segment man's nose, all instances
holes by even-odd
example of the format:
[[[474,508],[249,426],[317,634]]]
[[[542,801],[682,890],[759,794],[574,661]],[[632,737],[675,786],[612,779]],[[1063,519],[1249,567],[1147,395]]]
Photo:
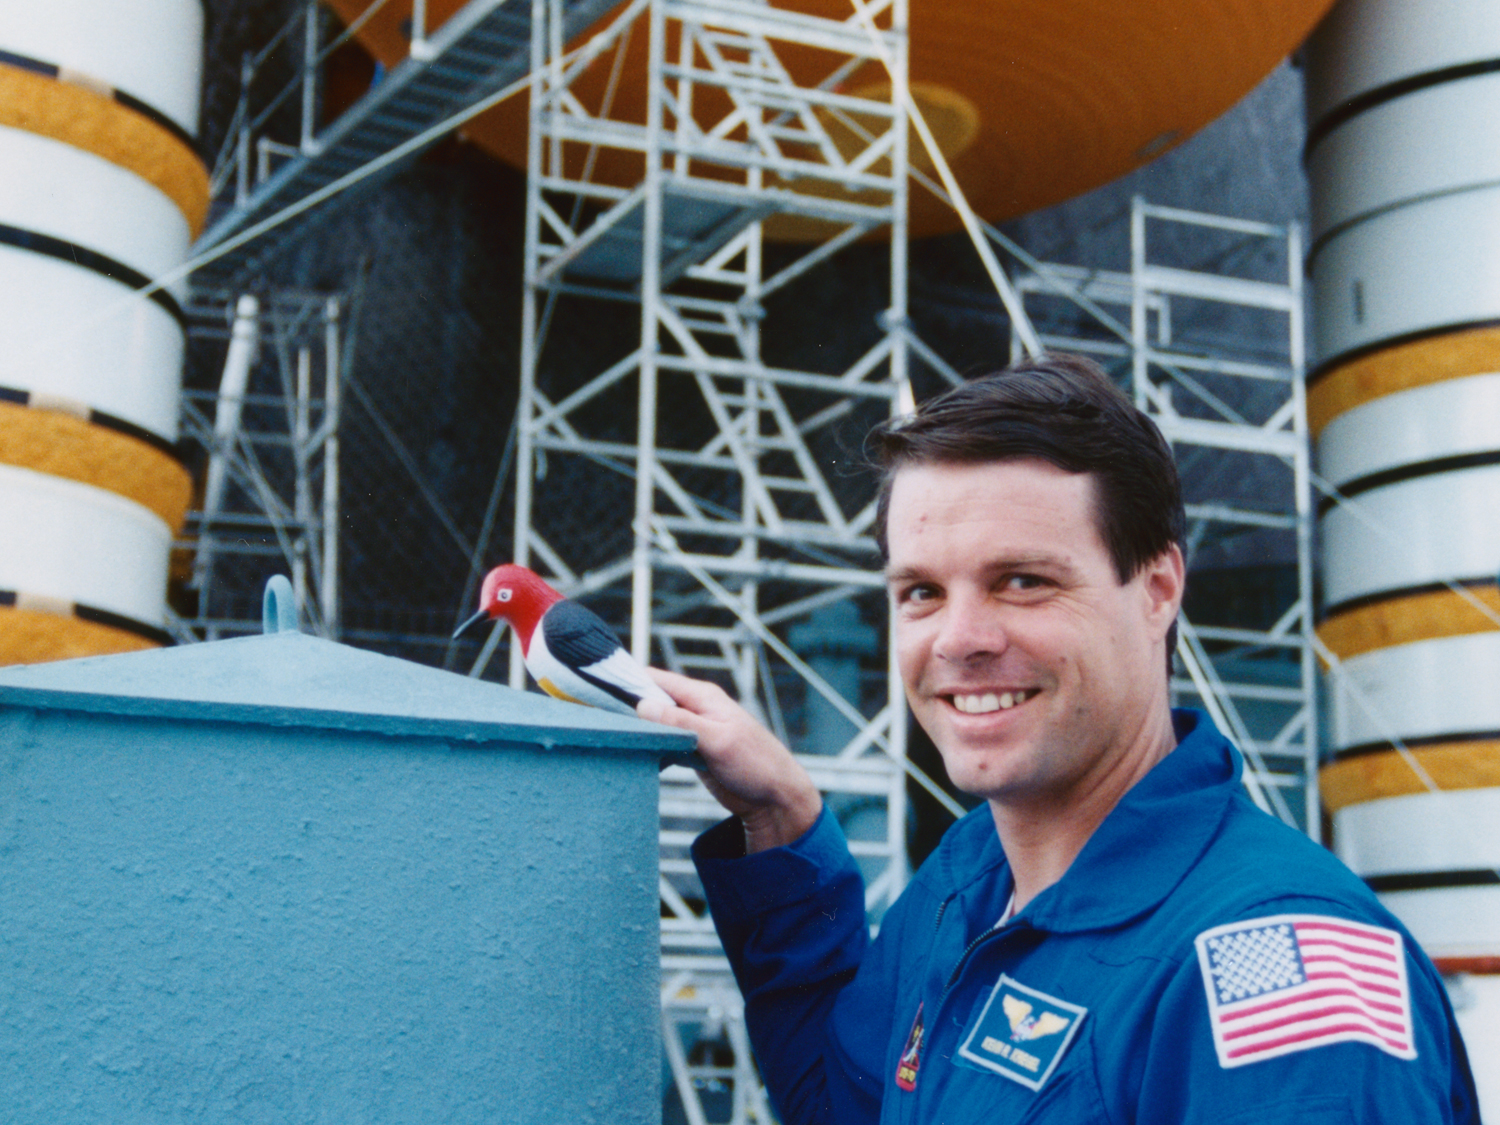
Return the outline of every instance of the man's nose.
[[[991,599],[979,594],[950,593],[948,603],[943,610],[943,619],[933,645],[933,653],[937,658],[953,664],[964,664],[1001,655],[1009,643],[1002,610]]]

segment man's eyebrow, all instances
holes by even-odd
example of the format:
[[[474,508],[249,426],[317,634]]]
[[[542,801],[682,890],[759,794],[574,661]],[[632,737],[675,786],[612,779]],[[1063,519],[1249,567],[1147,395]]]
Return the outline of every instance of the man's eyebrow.
[[[980,569],[988,573],[1000,573],[1033,570],[1037,569],[1072,576],[1078,573],[1077,568],[1071,560],[1065,556],[1048,553],[1040,553],[992,559],[982,563]],[[887,583],[897,583],[926,578],[929,571],[915,564],[885,568],[884,578]]]
[[[1065,572],[1069,574],[1075,573],[1077,568],[1067,556],[1048,553],[1040,553],[992,560],[984,565],[984,569],[996,571],[1010,571],[1034,569],[1044,569]]]
[[[925,573],[918,568],[909,566],[892,568],[888,567],[884,570],[884,580],[888,583],[898,583],[922,577]]]

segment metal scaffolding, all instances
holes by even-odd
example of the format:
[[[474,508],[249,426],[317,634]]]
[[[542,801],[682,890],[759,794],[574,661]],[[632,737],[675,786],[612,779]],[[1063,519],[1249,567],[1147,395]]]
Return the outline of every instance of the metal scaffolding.
[[[748,0],[636,0],[622,10],[593,59],[565,58],[564,11],[560,0],[535,0],[533,11],[531,126],[515,540],[516,559],[546,571],[572,596],[630,606],[632,651],[681,671],[718,678],[786,740],[805,745],[797,717],[828,707],[848,724],[833,743],[801,757],[849,827],[869,878],[868,901],[876,918],[905,884],[905,713],[894,668],[836,685],[793,641],[821,609],[881,594],[869,482],[838,475],[839,425],[867,426],[909,398],[904,340],[907,132],[899,93],[905,82],[905,0],[858,6],[847,20],[819,18]],[[687,1121],[698,1125],[723,1108],[735,1122],[771,1120],[748,1053],[738,1000],[685,849],[696,832],[724,815],[691,771],[668,769],[662,787],[663,1012],[667,1054]],[[854,362],[831,370],[795,369],[767,362],[761,349],[778,293],[871,232],[888,238],[889,303],[873,342]],[[638,305],[641,328],[636,346],[585,378],[569,380],[549,366],[546,345],[562,301]],[[635,36],[648,46],[644,121],[615,113],[615,84],[601,81]],[[555,513],[614,480],[615,520],[586,541],[564,541]],[[629,188],[592,182],[590,171],[600,159],[624,154],[638,163],[641,179]],[[766,268],[765,225],[790,219],[810,238]],[[844,93],[845,80],[874,68],[883,79],[889,59],[893,84]],[[518,651],[512,647],[512,683],[524,682]]]
[[[1316,838],[1321,830],[1316,780],[1318,743],[1310,463],[1304,394],[1305,353],[1301,234],[1298,226],[1270,224],[1152,205],[1137,197],[1131,205],[1131,271],[1105,271],[1036,262],[1016,282],[1037,324],[1058,323],[1058,303],[1087,314],[1087,331],[1076,325],[1039,333],[1043,346],[1091,353],[1107,364],[1127,365],[1133,397],[1173,445],[1182,471],[1187,502],[1189,558],[1200,549],[1256,533],[1289,558],[1296,581],[1263,592],[1255,622],[1197,624],[1182,615],[1178,653],[1184,674],[1171,681],[1176,699],[1203,707],[1247,755],[1246,785],[1260,806]],[[1202,231],[1219,236],[1232,248],[1210,269],[1176,262],[1184,245],[1202,249]],[[1193,320],[1222,326],[1210,339],[1185,337],[1181,326]],[[1229,257],[1252,264],[1235,272],[1226,266]]]
[[[313,205],[353,198],[355,185],[370,188],[483,106],[504,97],[528,73],[529,9],[519,0],[471,0],[428,36],[422,0],[415,5],[410,28],[410,53],[347,111],[320,128],[321,79],[325,63],[386,1],[374,0],[348,28],[333,36],[316,0],[306,0],[301,9],[262,49],[242,59],[239,101],[212,170],[213,221],[194,246],[195,257],[213,257],[198,273],[228,287],[256,277],[308,227]],[[263,68],[282,43],[300,45],[290,82],[257,96]],[[620,0],[568,0],[564,5],[565,34],[571,36],[588,27]],[[296,113],[297,137],[273,135],[292,106]],[[315,218],[325,222],[329,208],[320,206]]]
[[[188,308],[193,338],[226,339],[221,380],[217,390],[185,390],[183,395],[182,430],[184,437],[208,455],[203,488],[177,546],[192,563],[185,584],[197,606],[195,612],[178,615],[173,625],[181,640],[209,640],[261,630],[258,601],[235,602],[225,595],[248,584],[223,577],[248,565],[259,570],[267,557],[282,561],[290,573],[300,615],[316,635],[338,638],[340,618],[339,453],[340,393],[351,352],[342,324],[346,301],[338,295],[281,290],[264,296],[197,290]]]

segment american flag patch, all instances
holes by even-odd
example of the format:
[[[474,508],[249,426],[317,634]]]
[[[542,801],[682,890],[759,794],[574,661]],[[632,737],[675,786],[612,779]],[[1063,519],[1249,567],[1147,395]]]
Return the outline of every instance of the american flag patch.
[[[1367,1043],[1398,1058],[1415,1059],[1406,960],[1401,936],[1388,929],[1332,917],[1313,915],[1279,915],[1228,924],[1205,931],[1195,939],[1220,1066],[1229,1068],[1345,1040]]]

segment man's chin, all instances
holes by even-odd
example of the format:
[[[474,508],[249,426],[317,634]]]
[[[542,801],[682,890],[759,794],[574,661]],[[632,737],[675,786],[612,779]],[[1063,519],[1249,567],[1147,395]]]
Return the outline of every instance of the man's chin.
[[[944,761],[950,782],[963,793],[984,800],[1003,799],[1008,796],[1013,797],[1027,790],[1034,781],[1031,771],[1020,768],[1012,753],[987,749],[963,749],[944,754]]]

